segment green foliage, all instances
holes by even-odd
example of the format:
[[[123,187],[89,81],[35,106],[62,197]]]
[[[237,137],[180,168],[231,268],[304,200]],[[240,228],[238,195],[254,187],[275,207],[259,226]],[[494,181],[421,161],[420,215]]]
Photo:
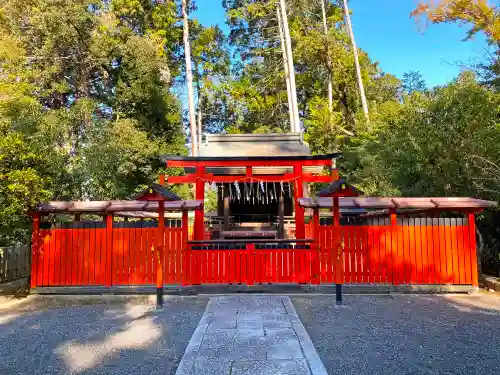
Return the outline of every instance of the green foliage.
[[[403,74],[402,84],[402,88],[406,94],[411,94],[417,92],[424,92],[426,89],[426,84],[424,79],[420,72],[415,71],[411,71]]]
[[[0,244],[25,236],[29,221],[26,215],[30,207],[41,201],[52,199],[114,199],[127,198],[141,185],[154,181],[162,169],[160,153],[186,153],[181,124],[180,101],[170,92],[181,63],[182,30],[178,23],[178,4],[171,2],[116,0],[34,0],[27,3],[19,0],[5,0],[0,6],[0,129],[2,136],[0,143]]]
[[[380,194],[392,193],[390,187],[394,187],[400,194],[411,196],[480,196],[484,198],[498,199],[498,165],[500,165],[500,124],[498,123],[500,103],[500,96],[477,83],[474,76],[470,73],[466,72],[450,85],[432,90],[424,94],[416,92],[406,97],[399,107],[387,109],[376,118],[378,127],[371,133],[351,140],[346,151],[350,158],[346,164],[348,173],[352,172],[367,191]]]

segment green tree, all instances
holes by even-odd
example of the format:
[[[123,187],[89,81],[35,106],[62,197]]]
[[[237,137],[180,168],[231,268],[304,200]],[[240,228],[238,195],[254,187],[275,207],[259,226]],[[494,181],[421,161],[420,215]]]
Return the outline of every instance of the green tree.
[[[405,93],[410,94],[417,92],[424,92],[426,89],[426,84],[424,79],[420,72],[416,71],[410,71],[403,74],[402,83],[402,89]]]

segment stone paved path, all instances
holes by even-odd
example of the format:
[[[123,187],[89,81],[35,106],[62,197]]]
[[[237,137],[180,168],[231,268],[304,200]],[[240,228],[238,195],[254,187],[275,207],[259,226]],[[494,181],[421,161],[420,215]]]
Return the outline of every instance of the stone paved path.
[[[210,374],[225,375],[328,375],[289,298],[278,296],[221,296],[211,298],[207,306],[204,314],[187,347],[181,362],[175,375],[206,375]]]

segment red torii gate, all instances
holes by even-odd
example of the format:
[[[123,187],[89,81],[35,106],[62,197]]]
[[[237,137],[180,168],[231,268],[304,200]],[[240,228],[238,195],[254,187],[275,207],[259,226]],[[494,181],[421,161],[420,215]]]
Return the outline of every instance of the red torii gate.
[[[305,239],[305,230],[304,209],[298,202],[304,195],[303,183],[317,182],[330,183],[340,178],[336,168],[335,159],[341,154],[336,154],[305,156],[279,156],[263,157],[259,156],[243,157],[199,157],[167,156],[161,157],[168,167],[175,167],[195,170],[184,176],[161,176],[159,184],[171,184],[190,183],[195,185],[195,199],[203,201],[205,197],[205,183],[226,183],[259,181],[268,182],[294,182],[293,197],[295,213],[296,233],[296,239]],[[203,240],[204,232],[204,211],[195,211],[194,230],[194,240]],[[292,167],[292,173],[262,175],[253,173],[253,167]],[[245,168],[245,175],[217,175],[207,172],[206,168],[227,168],[236,167]],[[316,175],[304,172],[302,168],[310,166],[329,168],[329,175]]]

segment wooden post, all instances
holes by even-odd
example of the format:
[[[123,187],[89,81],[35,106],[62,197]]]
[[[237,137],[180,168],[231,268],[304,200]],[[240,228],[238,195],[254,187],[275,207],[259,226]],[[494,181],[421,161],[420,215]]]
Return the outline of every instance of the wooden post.
[[[82,214],[78,213],[74,215],[74,222],[78,222],[81,221],[81,215]]]
[[[390,269],[392,269],[392,275],[389,276],[389,279],[392,279],[393,285],[399,285],[399,280],[398,271],[399,267],[398,262],[402,261],[398,258],[397,245],[397,238],[398,234],[397,229],[397,215],[395,209],[390,209],[390,221],[391,225],[390,240],[390,260],[388,259],[390,265]]]
[[[230,216],[230,206],[229,197],[224,197],[223,204],[224,202],[224,230],[227,231],[230,229],[230,222],[229,224]]]
[[[112,239],[113,223],[113,215],[107,213],[106,218],[106,261],[104,262],[106,269],[106,286],[112,286],[114,271],[113,262],[113,243]]]
[[[157,295],[157,309],[161,309],[163,306],[163,255],[164,244],[165,222],[165,212],[164,201],[158,201],[158,217],[157,240],[156,242],[157,246],[156,252],[157,256],[157,264],[156,271],[157,277],[156,281]]]
[[[40,224],[41,214],[34,214],[33,218],[32,239],[32,262],[30,282],[30,287],[34,289],[37,285],[37,276],[39,265],[40,248],[39,250],[40,243]]]
[[[337,285],[337,303],[342,303],[341,285],[342,285],[344,281],[343,266],[343,254],[342,237],[340,223],[340,212],[339,197],[335,196],[333,198],[333,245],[335,264],[335,282]],[[340,300],[338,299],[340,296]]]
[[[278,207],[278,239],[283,239],[285,238],[284,227],[284,198],[282,194],[279,198]]]
[[[313,249],[313,256],[312,271],[313,269],[312,276],[312,284],[320,284],[321,280],[320,250],[319,235],[320,219],[319,212],[319,208],[313,208],[312,225],[312,229]]]
[[[188,236],[189,226],[188,211],[182,211],[182,259],[183,266],[181,280],[181,285],[186,286],[190,284],[189,272],[190,266],[190,260],[188,244]]]
[[[161,174],[159,177],[159,184],[161,185],[165,185],[166,177],[165,179],[165,174]]]
[[[203,208],[195,211],[194,228],[194,240],[200,240],[200,241],[204,239],[204,210]],[[205,182],[203,179],[204,171],[205,167],[196,167],[196,173],[197,177],[195,190],[196,192],[194,199],[204,201],[205,186]]]
[[[469,229],[469,241],[470,245],[471,263],[471,267],[472,285],[476,287],[478,286],[478,268],[477,251],[476,238],[475,213],[468,213]]]
[[[303,197],[303,189],[302,166],[300,163],[296,163],[293,168],[294,170],[294,175],[296,178],[295,182],[294,197],[295,212],[296,234],[296,239],[305,239],[305,233],[304,212],[304,208],[299,205],[299,198]]]

